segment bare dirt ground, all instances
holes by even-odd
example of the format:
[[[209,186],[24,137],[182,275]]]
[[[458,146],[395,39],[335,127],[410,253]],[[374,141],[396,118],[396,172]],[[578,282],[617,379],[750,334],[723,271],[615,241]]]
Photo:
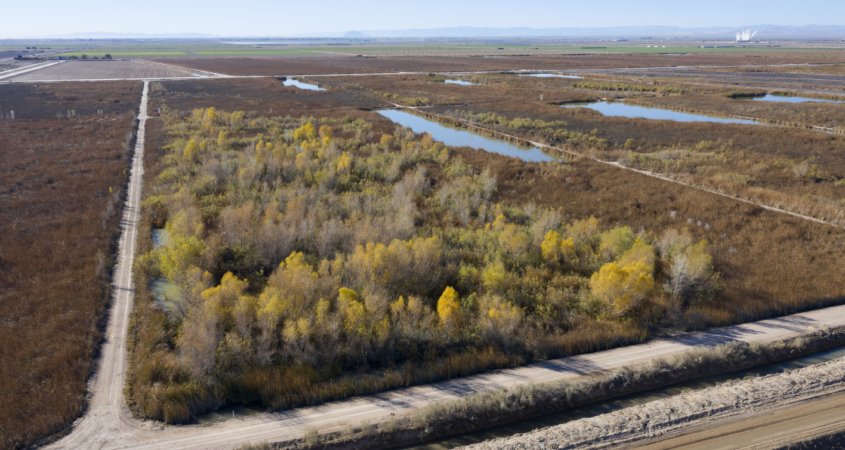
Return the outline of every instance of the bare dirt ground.
[[[845,404],[845,359],[782,374],[732,382],[698,391],[683,394],[591,418],[579,420],[520,435],[490,441],[467,447],[473,449],[535,449],[606,448],[618,446],[637,446],[648,444],[643,448],[656,449],[681,448],[707,449],[736,448],[772,448],[799,441],[818,434],[838,431],[845,427],[840,421]]]
[[[162,78],[193,77],[201,76],[194,71],[174,66],[144,61],[69,61],[59,64],[52,65],[47,67],[8,78],[12,82],[33,81],[64,81],[87,80],[140,79]]]
[[[0,65],[0,80],[7,80],[16,76],[20,76],[27,73],[49,67],[61,63],[58,61],[53,61],[24,64],[15,64],[16,61],[8,61]]]
[[[845,413],[845,393],[840,392],[779,409],[757,413],[749,417],[730,420],[716,426],[707,426],[695,427],[678,436],[642,445],[646,449],[665,449],[678,448],[708,450],[713,449],[730,449],[740,447],[776,447],[808,441],[817,437],[840,433],[845,429],[842,418]]]

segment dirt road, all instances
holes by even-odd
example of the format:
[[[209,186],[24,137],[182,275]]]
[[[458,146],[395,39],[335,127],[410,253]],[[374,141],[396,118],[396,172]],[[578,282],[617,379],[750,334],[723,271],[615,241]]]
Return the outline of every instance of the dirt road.
[[[715,426],[709,425],[688,430],[684,434],[642,446],[647,450],[662,450],[680,448],[695,450],[707,450],[749,448],[779,448],[786,445],[821,436],[845,431],[845,392],[841,392],[831,395],[748,417],[734,420]]]
[[[777,448],[815,436],[826,435],[845,429],[841,419],[845,406],[845,358],[775,375],[736,380],[719,385],[670,397],[592,417],[540,429],[519,435],[493,440],[470,446],[474,450],[500,449],[593,448],[634,447],[654,450],[679,448],[704,450],[746,448]]]
[[[137,234],[137,227],[140,217],[141,193],[143,182],[143,163],[149,82],[144,82],[138,118],[137,138],[132,162],[128,192],[123,214],[116,267],[113,276],[113,291],[107,336],[103,344],[97,372],[90,382],[89,390],[91,396],[87,413],[75,423],[73,432],[60,442],[62,448],[85,448],[96,442],[101,443],[110,436],[131,426],[126,420],[131,417],[124,400],[123,389],[125,383],[127,363],[126,349],[129,321],[134,299],[132,272]]]

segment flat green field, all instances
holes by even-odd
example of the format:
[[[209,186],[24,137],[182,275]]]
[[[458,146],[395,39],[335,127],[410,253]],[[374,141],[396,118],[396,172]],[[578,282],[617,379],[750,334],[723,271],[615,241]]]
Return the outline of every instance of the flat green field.
[[[340,55],[391,56],[435,55],[459,56],[476,55],[494,56],[499,55],[545,55],[591,53],[610,54],[679,54],[702,53],[729,53],[754,51],[759,52],[792,52],[804,50],[819,50],[811,47],[765,46],[743,47],[721,47],[711,48],[688,44],[675,46],[650,44],[547,44],[506,45],[484,44],[428,44],[319,45],[284,45],[257,42],[244,45],[201,41],[194,42],[152,43],[142,41],[128,46],[124,40],[117,44],[99,43],[86,48],[81,46],[77,49],[63,53],[58,56],[101,56],[108,53],[117,58],[185,57],[198,56],[218,57],[223,56],[321,56],[334,54]]]

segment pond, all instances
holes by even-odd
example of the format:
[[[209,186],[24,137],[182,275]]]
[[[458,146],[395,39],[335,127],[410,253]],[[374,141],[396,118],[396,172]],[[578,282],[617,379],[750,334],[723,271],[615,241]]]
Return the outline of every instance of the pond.
[[[790,96],[771,94],[765,94],[767,95],[752,98],[755,101],[773,102],[794,103],[828,103],[839,104],[843,103],[842,101],[826,99],[814,98],[795,96]]]
[[[163,277],[152,280],[150,284],[150,291],[154,300],[159,307],[166,311],[172,310],[177,302],[182,298],[182,294],[180,288]],[[166,229],[158,228],[151,229],[151,237],[153,248],[157,249],[167,244],[169,235]]]
[[[714,117],[698,114],[680,112],[657,108],[632,105],[619,102],[600,101],[591,103],[580,103],[562,105],[563,108],[588,108],[599,112],[608,117],[616,117],[639,118],[654,120],[663,120],[681,122],[703,122],[729,124],[760,125],[756,121],[747,119],[725,118]]]
[[[156,304],[164,311],[173,311],[181,301],[183,296],[180,287],[164,278],[155,278],[150,284],[150,291]]]
[[[166,245],[168,238],[168,233],[166,229],[160,228],[153,228],[151,231],[151,237],[153,248],[158,248]]]
[[[409,128],[418,134],[427,133],[434,139],[449,146],[460,147],[471,147],[523,160],[529,162],[549,162],[557,160],[545,153],[539,148],[525,148],[507,142],[486,137],[469,131],[447,127],[438,123],[407,112],[392,109],[376,111],[381,115],[397,124]]]
[[[322,88],[315,84],[307,83],[297,80],[293,78],[288,78],[283,81],[283,85],[287,87],[295,87],[303,90],[316,91],[326,91]]]
[[[546,78],[553,78],[574,79],[582,79],[583,77],[575,75],[571,75],[554,73],[533,73],[529,74],[520,75],[525,77]]]
[[[463,80],[453,79],[448,79],[444,81],[446,84],[450,84],[462,86],[477,86],[480,84]]]

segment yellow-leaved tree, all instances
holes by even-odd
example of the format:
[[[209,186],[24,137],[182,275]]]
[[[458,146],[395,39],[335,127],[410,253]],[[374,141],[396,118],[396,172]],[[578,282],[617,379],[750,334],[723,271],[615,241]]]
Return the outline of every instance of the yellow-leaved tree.
[[[301,126],[293,131],[293,138],[298,141],[313,141],[316,137],[316,131],[313,123],[307,122]]]
[[[560,245],[561,241],[561,236],[556,230],[549,230],[545,235],[540,247],[542,256],[545,262],[556,263],[560,258],[561,249]]]
[[[631,315],[641,308],[653,293],[655,285],[655,281],[653,276],[655,259],[654,249],[638,237],[631,248],[622,255],[619,260],[605,264],[590,278],[590,286],[592,294],[606,305],[614,317],[621,318]]]
[[[199,146],[195,138],[190,138],[183,149],[182,155],[185,162],[191,163],[196,162],[199,150]]]
[[[454,288],[447,286],[437,302],[437,313],[442,325],[447,326],[457,325],[460,320],[460,301],[458,293]]]

